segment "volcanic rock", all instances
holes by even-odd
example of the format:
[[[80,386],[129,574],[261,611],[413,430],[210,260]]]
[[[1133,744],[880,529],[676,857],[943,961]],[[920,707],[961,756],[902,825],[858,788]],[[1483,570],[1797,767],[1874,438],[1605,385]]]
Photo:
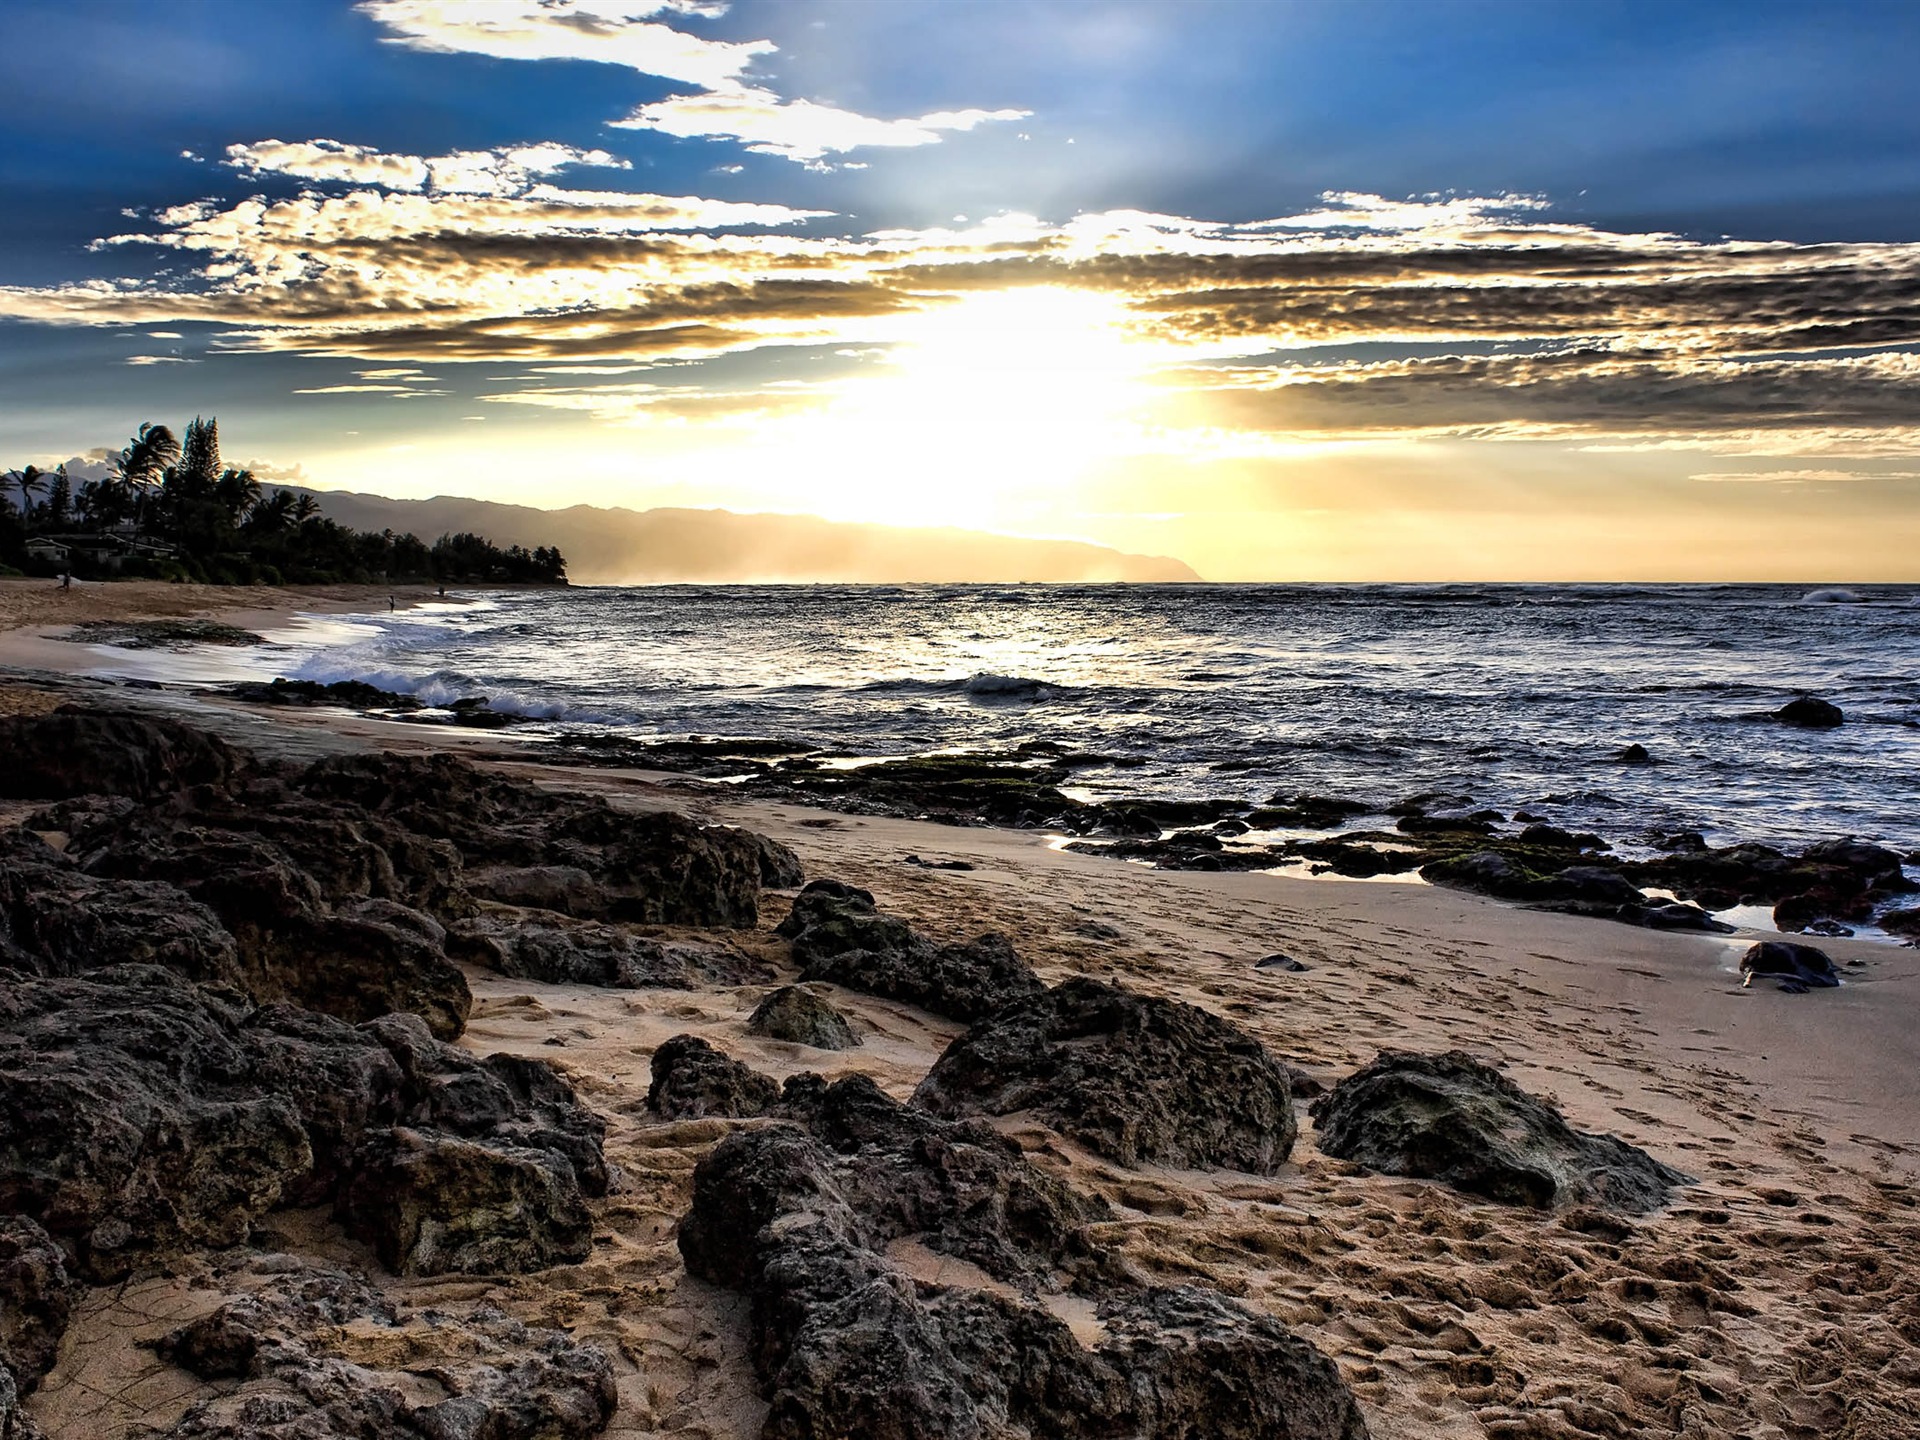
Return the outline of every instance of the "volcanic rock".
[[[71,1305],[81,1287],[67,1272],[63,1251],[39,1224],[23,1215],[0,1216],[0,1389],[10,1374],[16,1395],[32,1394],[42,1376],[51,1368],[68,1321]]]
[[[355,1156],[353,1170],[336,1200],[336,1211],[349,1233],[370,1243],[387,1268],[404,1275],[517,1273],[585,1259],[591,1250],[592,1220],[573,1170],[555,1152],[476,1142],[402,1127],[377,1133]]]
[[[698,1037],[684,1033],[665,1040],[653,1053],[647,1104],[665,1120],[682,1120],[708,1117],[739,1118],[767,1113],[780,1096],[778,1083],[733,1059]]]
[[[147,802],[194,784],[226,782],[240,769],[240,756],[218,738],[176,721],[130,712],[66,705],[48,715],[0,718],[0,753],[8,757],[0,772],[0,797],[55,800],[89,794],[113,794]]]
[[[748,1027],[750,1033],[830,1051],[840,1051],[859,1046],[864,1043],[847,1018],[826,999],[806,986],[787,986],[773,992],[760,1002],[750,1017]]]
[[[1120,1164],[1232,1169],[1273,1174],[1289,1156],[1297,1131],[1286,1073],[1256,1040],[1234,1025],[1195,1006],[1134,993],[1091,979],[1077,978],[1000,1009],[951,1043],[915,1092],[914,1103],[940,1115],[1036,1113],[1044,1122]]]
[[[238,1281],[259,1287],[161,1339],[154,1347],[167,1359],[203,1380],[241,1382],[190,1408],[165,1436],[210,1440],[367,1440],[371,1437],[421,1437],[425,1440],[571,1440],[602,1433],[615,1411],[617,1398],[610,1360],[603,1351],[555,1331],[532,1329],[487,1306],[459,1315],[434,1310],[404,1321],[380,1293],[343,1272],[305,1265],[284,1256],[261,1256]]]
[[[1756,978],[1779,978],[1782,989],[1792,992],[1803,992],[1810,987],[1838,987],[1840,977],[1830,957],[1823,951],[1815,947],[1785,941],[1762,941],[1751,946],[1741,957],[1740,968],[1749,985]]]
[[[1088,1243],[1085,1222],[1104,1217],[1105,1207],[1035,1170],[1012,1143],[982,1124],[942,1121],[891,1102],[866,1076],[826,1084],[797,1076],[782,1107],[799,1122],[735,1132],[700,1163],[679,1244],[691,1274],[750,1295],[750,1354],[769,1405],[762,1440],[903,1440],[1031,1434],[1090,1440],[1096,1437],[1358,1440],[1368,1433],[1356,1405],[1329,1362],[1278,1324],[1204,1291],[1141,1290],[1112,1295],[1099,1307],[1108,1337],[1096,1351],[1083,1350],[1066,1325],[1021,1292],[1053,1288],[1061,1271],[1096,1285],[1110,1269]],[[881,1251],[900,1239],[963,1258],[1018,1290],[990,1292],[953,1286],[919,1288],[891,1267]]]
[[[450,931],[451,953],[512,977],[553,984],[582,984],[621,989],[657,988],[690,989],[700,984],[741,985],[769,978],[771,970],[728,941],[659,939],[603,922],[574,920],[554,912],[487,904],[476,918],[455,922]]]
[[[1804,695],[1796,698],[1772,713],[1774,718],[1785,724],[1801,728],[1829,729],[1841,726],[1844,722],[1844,713],[1840,708],[1821,698]]]
[[[1013,1000],[1041,992],[1045,986],[1002,936],[986,933],[963,945],[935,945],[916,934],[904,920],[878,912],[870,893],[834,880],[817,880],[804,888],[778,932],[790,938],[804,979],[831,982],[856,991],[902,1001],[957,1020],[973,1021]]]
[[[1439,1180],[1461,1190],[1502,1202],[1546,1209],[1581,1204],[1643,1214],[1665,1204],[1669,1189],[1691,1179],[1616,1137],[1576,1132],[1553,1106],[1531,1095],[1486,1064],[1459,1050],[1427,1055],[1389,1049],[1312,1104],[1317,1144],[1324,1153],[1389,1174]]]

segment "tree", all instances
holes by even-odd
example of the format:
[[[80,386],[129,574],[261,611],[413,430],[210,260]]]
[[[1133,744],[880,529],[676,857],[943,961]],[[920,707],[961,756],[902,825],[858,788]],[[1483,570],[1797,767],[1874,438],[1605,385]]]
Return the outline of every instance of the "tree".
[[[30,462],[23,469],[9,473],[8,479],[18,488],[21,496],[20,509],[23,517],[29,517],[32,509],[32,495],[45,491],[48,481],[47,473]]]
[[[49,527],[60,531],[71,523],[73,507],[73,488],[64,463],[56,468],[45,506],[46,519]]]
[[[219,448],[217,419],[203,420],[197,416],[186,428],[177,463],[173,468],[172,479],[186,499],[201,499],[211,493],[222,470]]]
[[[289,491],[280,489],[254,503],[246,516],[245,528],[248,532],[264,536],[274,536],[286,533],[294,527],[295,496]]]
[[[250,470],[245,469],[225,468],[213,486],[214,499],[225,509],[230,524],[237,526],[259,500],[262,488]]]
[[[320,506],[316,498],[311,493],[302,493],[295,500],[293,510],[293,518],[296,525],[303,525],[320,516]]]
[[[115,460],[116,468],[122,481],[135,488],[151,488],[158,484],[166,468],[182,456],[180,443],[166,426],[149,422],[142,424],[136,434]]]

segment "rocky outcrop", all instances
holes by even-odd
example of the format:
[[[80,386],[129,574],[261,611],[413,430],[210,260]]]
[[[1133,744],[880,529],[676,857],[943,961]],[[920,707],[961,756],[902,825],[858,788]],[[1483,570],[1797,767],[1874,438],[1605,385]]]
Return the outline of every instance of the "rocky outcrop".
[[[520,1273],[583,1260],[591,1251],[592,1220],[574,1173],[555,1152],[473,1141],[398,1127],[378,1133],[359,1151],[335,1207],[347,1231],[370,1244],[386,1268],[403,1275]]]
[[[664,1041],[653,1053],[647,1106],[667,1121],[712,1117],[739,1118],[763,1114],[773,1107],[781,1091],[776,1082],[728,1056],[695,1035],[681,1034]]]
[[[55,800],[90,794],[116,795],[151,802],[192,785],[227,783],[241,768],[240,756],[216,737],[179,722],[143,714],[68,705],[42,717],[0,717],[0,751],[8,760],[0,770],[0,797]]]
[[[802,1076],[789,1084],[782,1108],[797,1122],[735,1132],[700,1163],[679,1243],[690,1273],[752,1298],[750,1355],[769,1403],[764,1440],[899,1440],[1020,1434],[1174,1440],[1203,1435],[1239,1440],[1282,1435],[1305,1440],[1360,1440],[1368,1431],[1331,1363],[1278,1324],[1207,1291],[1114,1289],[1098,1307],[1107,1337],[1090,1351],[1035,1297],[1066,1275],[1093,1291],[1106,1284],[1108,1267],[1083,1228],[1105,1208],[1035,1170],[1014,1145],[984,1125],[940,1120],[890,1101],[864,1076],[826,1084]],[[903,1240],[966,1259],[1004,1285],[1000,1290],[917,1286],[885,1259],[885,1247]]]
[[[956,1020],[974,1021],[1017,999],[1041,992],[1044,985],[1002,936],[987,934],[961,945],[936,945],[915,933],[905,920],[879,912],[870,892],[833,880],[816,880],[803,889],[777,932],[790,939],[804,979],[830,982],[859,992],[901,1001]]]
[[[1544,1209],[1583,1204],[1633,1213],[1646,1213],[1665,1204],[1670,1188],[1691,1179],[1617,1137],[1576,1132],[1553,1106],[1525,1092],[1496,1070],[1462,1051],[1426,1054],[1388,1050],[1311,1105],[1321,1151],[1390,1174],[1437,1180],[1488,1199]]]
[[[194,1404],[165,1435],[196,1440],[365,1440],[372,1436],[421,1437],[425,1440],[573,1440],[602,1433],[615,1412],[616,1392],[611,1363],[605,1352],[555,1331],[530,1328],[487,1306],[459,1315],[430,1310],[404,1319],[379,1292],[346,1274],[279,1255],[256,1257],[238,1281],[254,1288],[158,1341],[159,1354],[203,1381],[224,1382],[217,1397]]]
[[[492,1168],[518,1176],[528,1155],[561,1179],[516,1210],[498,1210],[483,1223],[502,1233],[516,1223],[537,1231],[545,1203],[567,1216],[608,1185],[598,1118],[578,1106],[565,1082],[543,1063],[503,1055],[480,1060],[435,1040],[417,1017],[392,1015],[359,1028],[287,1005],[249,1011],[154,967],[119,967],[65,980],[0,975],[0,1211],[29,1215],[56,1237],[86,1277],[103,1282],[175,1253],[239,1244],[259,1216],[281,1203],[319,1203],[342,1194],[375,1164],[391,1168],[395,1127],[472,1147],[459,1153],[469,1172]],[[403,1210],[412,1192],[362,1184],[356,1190],[350,1227],[405,1230],[405,1219],[379,1220],[380,1207]],[[438,1224],[477,1229],[460,1209],[461,1191],[442,1186]],[[491,1193],[478,1179],[468,1187],[474,1209]],[[558,1253],[529,1241],[525,1256]]]
[[[1815,947],[1785,941],[1761,941],[1752,946],[1741,956],[1740,969],[1748,985],[1760,978],[1777,980],[1779,989],[1791,993],[1805,993],[1808,989],[1838,987],[1842,981],[1828,953]]]
[[[317,762],[291,782],[304,797],[365,810],[418,835],[448,841],[462,856],[468,869],[493,874],[491,897],[510,903],[533,903],[580,918],[651,924],[750,927],[757,921],[756,899],[770,841],[730,827],[704,827],[673,811],[618,811],[601,798],[550,792],[485,771],[451,756],[385,754],[330,757]],[[561,866],[585,875],[546,889],[542,900],[526,900],[525,879],[510,872]]]
[[[10,1380],[15,1396],[31,1394],[44,1374],[52,1367],[79,1285],[67,1272],[63,1251],[38,1223],[22,1215],[0,1216],[0,1395]],[[4,1425],[4,1400],[0,1398],[0,1425]]]
[[[0,833],[0,956],[15,968],[46,976],[71,976],[112,964],[148,964],[164,966],[198,982],[237,987],[243,980],[237,945],[215,914],[172,885],[151,881],[105,881],[90,875],[29,832]]]
[[[749,1017],[749,1033],[829,1051],[840,1051],[860,1046],[863,1042],[849,1020],[825,998],[808,987],[797,985],[780,988],[764,998]]]
[[[582,984],[621,989],[657,988],[690,989],[702,984],[737,985],[766,980],[772,971],[727,940],[662,939],[603,922],[574,920],[555,912],[485,903],[477,917],[453,923],[449,930],[452,953],[512,977],[552,984]]]
[[[943,1116],[1032,1112],[1046,1123],[1116,1162],[1272,1174],[1287,1160],[1298,1131],[1287,1074],[1254,1038],[1227,1021],[1191,1005],[1138,994],[1082,977],[1000,1009],[951,1044],[915,1092],[914,1103]]]

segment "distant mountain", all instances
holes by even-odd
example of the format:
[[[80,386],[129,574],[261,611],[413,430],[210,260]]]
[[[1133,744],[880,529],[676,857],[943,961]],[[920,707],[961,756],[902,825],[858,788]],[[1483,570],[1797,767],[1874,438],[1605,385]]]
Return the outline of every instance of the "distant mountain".
[[[573,581],[592,584],[703,582],[1000,582],[1197,581],[1200,576],[1178,559],[1134,555],[1082,542],[1013,538],[952,528],[909,528],[834,522],[815,517],[672,508],[641,511],[583,506],[552,510],[454,497],[408,500],[336,491],[312,491],[327,517],[358,530],[412,532],[430,543],[443,533],[474,531],[501,545],[555,545],[565,554]]]

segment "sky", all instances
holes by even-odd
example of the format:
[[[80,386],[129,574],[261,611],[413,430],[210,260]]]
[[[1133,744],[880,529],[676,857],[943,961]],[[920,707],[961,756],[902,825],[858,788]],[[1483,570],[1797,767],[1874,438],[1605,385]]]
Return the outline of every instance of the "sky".
[[[227,454],[267,478],[405,497],[454,494],[547,507],[694,505],[1082,539],[1183,559],[1211,579],[1920,579],[1920,5],[1639,0],[943,0],[6,0],[0,22],[0,465],[47,464],[118,448],[141,422],[218,415]]]

